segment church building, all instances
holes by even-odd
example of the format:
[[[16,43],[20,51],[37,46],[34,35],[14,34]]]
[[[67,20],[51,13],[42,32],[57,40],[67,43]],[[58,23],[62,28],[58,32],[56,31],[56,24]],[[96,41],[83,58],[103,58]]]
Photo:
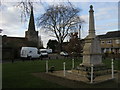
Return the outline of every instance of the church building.
[[[38,31],[35,30],[35,26],[34,17],[33,9],[31,6],[31,12],[29,22],[28,29],[29,30],[25,31],[25,37],[8,37],[7,35],[3,35],[2,38],[2,58],[3,60],[8,59],[15,59],[20,57],[20,53],[21,47],[35,47],[39,48],[43,47],[42,44],[41,38],[38,36]]]

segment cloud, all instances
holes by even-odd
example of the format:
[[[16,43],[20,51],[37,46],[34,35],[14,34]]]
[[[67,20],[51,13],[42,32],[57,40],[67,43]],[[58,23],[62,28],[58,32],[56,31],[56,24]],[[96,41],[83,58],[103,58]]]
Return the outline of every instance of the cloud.
[[[44,47],[47,47],[47,43],[49,39],[54,40],[57,38],[49,36],[51,35],[50,32],[48,32],[42,29],[39,29],[39,36],[41,36],[41,39],[43,42]]]
[[[104,8],[98,8],[96,11],[95,15],[96,33],[100,35],[100,34],[104,34],[108,32],[113,30],[114,31],[118,29],[118,7],[113,5],[115,5],[116,4],[111,5],[110,3],[110,6],[108,2],[108,6],[107,4]]]
[[[79,17],[86,22],[87,24],[88,22],[88,17],[90,16],[86,15],[83,15]]]
[[[89,14],[88,16],[89,12],[88,13],[89,9],[89,6],[92,4],[94,5],[95,17],[95,21],[96,33],[99,34],[104,34],[109,31],[114,30],[116,29],[118,25],[117,24],[118,20],[117,22],[117,14],[118,16],[117,11],[118,11],[117,9],[117,5],[116,7],[114,3],[113,6],[111,2],[111,4],[104,3],[87,3],[89,2],[85,3],[82,3],[78,2],[80,3],[75,3],[73,4],[77,7],[80,7],[82,10],[81,15],[81,19],[85,20],[86,23],[84,23],[81,29],[81,34],[82,32],[81,37],[83,38],[87,36],[88,35],[89,21]],[[28,26],[28,22],[21,23],[20,12],[21,11],[17,8],[15,8],[14,9],[13,4],[16,4],[12,2],[13,3],[3,3],[2,9],[2,13],[0,13],[0,28],[4,29],[3,30],[2,34],[5,34],[9,36],[13,36],[24,37],[25,35],[25,30],[27,30]],[[34,15],[35,17],[43,13],[44,13],[44,7],[45,7],[49,4],[53,4],[51,3],[47,3],[47,4],[43,2],[44,5],[39,4],[35,4]],[[46,45],[49,39],[57,39],[55,38],[50,36],[49,33],[47,33],[41,30],[39,30],[39,34],[41,35],[41,38],[45,47],[46,47]],[[66,38],[65,42],[67,40]]]
[[[21,34],[23,34],[21,30],[22,25],[23,26],[21,22],[19,11],[18,9],[13,7],[12,5],[14,4],[10,3],[4,3],[3,2],[2,7],[3,8],[0,14],[1,19],[0,24],[0,28],[4,29],[3,30],[2,34],[6,34],[12,36],[10,35],[19,36],[24,36]]]
[[[1,18],[0,23],[0,28],[1,28],[3,29],[2,34],[3,35],[5,35],[13,37],[25,37],[25,31],[27,30],[28,26],[28,22],[21,22],[20,11],[20,9],[18,8],[13,7],[13,5],[17,4],[15,3],[2,3],[2,10],[0,14],[0,20]],[[44,7],[43,9],[42,5],[34,4],[36,5],[34,11],[35,12],[34,15],[35,17],[38,13],[39,14],[44,12]],[[41,36],[44,44],[45,46],[47,42],[50,38],[50,36],[48,35],[45,34],[47,33],[42,32]],[[41,7],[41,11],[40,9]]]
[[[105,25],[97,25],[97,27],[111,27],[119,25],[118,24],[118,22],[111,22],[113,23],[108,23]]]
[[[106,32],[117,30],[118,26],[118,10],[117,3],[111,4],[113,3],[99,3],[101,4],[97,3],[95,3],[93,4],[94,8],[94,12],[95,16],[94,14],[95,22],[95,28],[97,36],[99,34],[105,34]],[[81,30],[82,38],[83,38],[87,35],[89,28],[88,29],[89,25],[89,17],[88,12],[86,13],[80,17],[86,21],[87,22],[83,24],[83,30]],[[83,7],[84,8],[83,11],[85,10],[87,10]],[[91,4],[90,2],[89,4]],[[103,6],[105,7],[102,7]]]
[[[28,22],[21,22],[21,15],[20,8],[17,8],[13,5],[17,5],[17,3],[12,3],[14,2],[10,3],[2,3],[2,10],[0,14],[0,19],[1,17],[0,24],[0,28],[4,29],[3,30],[2,35],[6,34],[6,35],[10,36],[23,37],[25,36],[25,30],[27,30],[28,26]],[[38,9],[42,8],[42,10],[43,10],[42,6],[41,6],[37,4],[36,3],[37,9],[35,7],[35,11],[36,13],[34,14],[40,13],[39,12],[40,10]],[[35,16],[37,15],[33,15]]]
[[[96,26],[96,28],[97,34],[101,35],[99,34],[105,34],[105,33],[113,30],[114,31],[119,29],[117,29],[118,27],[118,22],[113,22],[111,23],[110,21],[110,23],[99,25]]]
[[[31,0],[29,1],[36,2],[41,2],[39,1],[46,2],[69,2],[67,1],[74,2],[91,2],[91,0]],[[110,1],[106,0],[98,0],[100,1],[96,0],[92,0],[92,2],[118,2],[120,0],[108,0]],[[2,0],[2,2],[20,2],[21,0]],[[26,1],[27,0],[23,0],[22,1]]]
[[[117,19],[118,15],[118,11],[117,13],[118,9],[117,5],[116,7],[113,6],[111,7],[99,8],[96,12],[95,14],[96,20],[102,20],[107,19],[105,20],[110,19]]]

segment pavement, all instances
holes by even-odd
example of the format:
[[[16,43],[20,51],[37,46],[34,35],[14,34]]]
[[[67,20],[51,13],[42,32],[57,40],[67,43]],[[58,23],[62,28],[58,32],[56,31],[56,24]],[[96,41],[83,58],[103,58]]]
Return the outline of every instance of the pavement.
[[[95,82],[91,84],[90,82],[86,77],[74,74],[72,74],[69,70],[67,74],[66,72],[66,76],[63,76],[63,71],[56,71],[53,73],[49,73],[51,72],[47,73],[43,72],[37,73],[32,73],[33,76],[40,78],[44,80],[58,84],[62,86],[64,86],[70,88],[94,88],[92,87],[96,88],[94,87],[99,88],[118,88],[118,83],[120,83],[120,81],[117,79],[119,78],[117,77],[120,76],[120,71],[119,74],[118,76],[118,74],[118,72],[116,75],[115,73],[115,78],[113,79],[111,79],[111,75],[107,75],[99,77],[95,77],[97,78],[93,81]],[[101,81],[107,82],[108,83],[101,83]],[[113,87],[111,84],[111,83],[108,82],[113,82],[112,83],[112,84],[114,83]],[[98,81],[99,81],[99,83],[95,83]],[[100,83],[102,84],[99,84]],[[104,84],[106,85],[103,85]]]
[[[110,80],[115,79],[115,78],[118,79],[118,74],[120,75],[120,73],[116,73],[115,75],[114,73],[114,77],[113,79],[111,74],[106,75],[98,76],[94,79],[93,83],[90,82],[86,77],[87,76],[81,75],[80,74],[76,72],[77,73],[70,71],[72,70],[67,70],[65,75],[64,77],[63,71],[56,71],[53,73],[47,73],[51,75],[60,77],[65,78],[71,80],[80,81],[90,84],[94,84],[99,83]],[[120,82],[119,79],[118,81]]]

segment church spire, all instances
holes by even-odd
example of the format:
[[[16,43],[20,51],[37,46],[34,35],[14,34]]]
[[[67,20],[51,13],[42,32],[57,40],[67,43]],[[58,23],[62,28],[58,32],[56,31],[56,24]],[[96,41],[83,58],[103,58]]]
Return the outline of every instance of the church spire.
[[[31,6],[31,11],[30,18],[29,22],[28,31],[35,31],[35,27],[34,18],[33,10],[33,6]]]
[[[94,38],[95,36],[95,32],[94,19],[94,12],[93,7],[94,6],[90,5],[89,16],[89,36],[90,38]]]
[[[29,22],[28,29],[29,30],[25,32],[25,38],[30,42],[32,43],[28,46],[38,46],[38,31],[35,30],[35,26],[34,19],[33,7],[31,5],[31,12]]]

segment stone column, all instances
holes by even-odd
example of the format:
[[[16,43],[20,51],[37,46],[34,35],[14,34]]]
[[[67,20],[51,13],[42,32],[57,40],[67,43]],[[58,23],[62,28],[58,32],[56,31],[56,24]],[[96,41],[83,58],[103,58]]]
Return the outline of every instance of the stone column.
[[[92,63],[95,67],[95,65],[101,65],[102,63],[102,57],[100,44],[100,40],[96,37],[95,33],[94,20],[93,6],[91,4],[89,12],[89,33],[87,37],[85,39],[85,44],[83,48],[83,61],[81,65],[88,66],[90,66]]]
[[[89,14],[89,37],[94,38],[96,36],[95,33],[94,18],[94,12],[92,4],[90,7]]]

